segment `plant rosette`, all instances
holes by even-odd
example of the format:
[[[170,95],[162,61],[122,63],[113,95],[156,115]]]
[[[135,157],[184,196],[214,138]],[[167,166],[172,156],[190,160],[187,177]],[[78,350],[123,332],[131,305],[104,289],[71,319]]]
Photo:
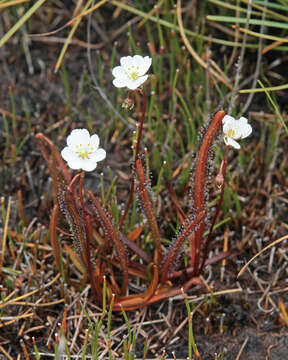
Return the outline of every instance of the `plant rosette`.
[[[134,90],[143,84],[147,80],[148,76],[146,73],[150,67],[152,63],[152,59],[148,56],[143,57],[139,55],[134,55],[133,57],[129,56],[120,58],[120,66],[113,67],[112,74],[115,78],[113,81],[113,85],[118,88],[126,87],[131,90]]]
[[[71,133],[67,138],[67,146],[61,151],[61,155],[71,169],[76,170],[81,169],[88,172],[96,169],[98,162],[103,160],[106,156],[106,151],[99,147],[99,138],[97,134],[90,136],[88,130],[84,129],[74,129]]]
[[[248,137],[252,132],[252,127],[249,123],[248,125],[248,120],[244,117],[240,117],[239,121],[229,115],[225,115],[222,120],[224,137],[224,141],[227,146],[231,146],[236,149],[240,150],[240,144],[235,140],[239,140]]]

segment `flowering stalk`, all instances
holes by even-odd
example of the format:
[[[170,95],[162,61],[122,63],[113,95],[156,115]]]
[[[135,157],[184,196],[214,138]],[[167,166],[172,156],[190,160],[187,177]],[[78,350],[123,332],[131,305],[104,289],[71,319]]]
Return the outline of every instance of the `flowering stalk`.
[[[85,171],[82,171],[80,175],[79,193],[80,201],[82,210],[84,217],[86,217],[86,213],[84,203],[84,185]]]
[[[209,246],[211,239],[212,233],[221,208],[224,196],[225,180],[227,164],[228,162],[229,146],[226,146],[225,151],[224,160],[222,160],[218,176],[219,175],[221,176],[221,180],[223,181],[221,185],[221,191],[220,198],[217,205],[216,211],[213,218],[212,223],[211,223],[208,235],[205,241],[204,252],[201,266],[200,267],[200,272],[201,272],[205,264],[206,259],[208,255]]]
[[[136,145],[135,152],[135,164],[137,163],[136,162],[139,157],[140,145],[142,136],[143,128],[144,121],[146,112],[146,93],[144,89],[138,89],[138,88],[133,91],[137,91],[143,96],[143,100],[142,113],[140,123],[138,128],[138,132]],[[134,175],[131,180],[129,197],[128,200],[124,213],[120,220],[119,225],[119,229],[121,229],[133,200],[133,195],[135,191],[135,180]],[[130,91],[128,95],[128,97],[130,97],[132,92]]]
[[[79,195],[82,212],[85,224],[84,229],[85,227],[85,238],[84,247],[83,251],[85,252],[85,257],[87,264],[86,263],[87,270],[89,277],[93,296],[96,301],[97,297],[97,293],[96,286],[94,280],[94,272],[93,267],[91,261],[91,251],[92,235],[92,231],[91,216],[87,215],[86,212],[84,202],[84,185],[85,171],[80,172],[82,173],[76,175],[71,182],[68,188],[72,187],[73,180],[75,181],[79,176],[80,178],[79,189]]]
[[[147,80],[148,76],[146,73],[149,69],[153,60],[148,56],[143,57],[139,55],[121,57],[120,62],[120,66],[113,67],[112,74],[114,77],[113,84],[115,87],[120,88],[127,87],[130,91],[124,103],[124,107],[131,109],[133,106],[133,100],[131,100],[131,94],[134,92],[139,92],[143,97],[143,103],[141,120],[139,125],[138,132],[135,155],[135,163],[139,157],[140,145],[142,134],[143,126],[146,110],[146,94],[144,90],[139,88],[143,83]],[[134,176],[131,181],[129,197],[124,213],[119,223],[119,229],[121,229],[133,200],[133,196],[135,189],[135,181]]]
[[[143,126],[146,112],[146,93],[144,89],[137,89],[134,91],[138,91],[143,97],[143,102],[141,120],[138,129],[138,133],[136,147],[135,156],[135,160],[137,160],[139,155],[141,139],[142,139]]]
[[[225,115],[225,111],[218,111],[214,116],[206,132],[201,146],[199,152],[197,160],[195,176],[194,195],[194,209],[195,213],[199,213],[201,211],[205,208],[205,194],[206,178],[207,166],[209,150],[212,144],[212,142],[218,131],[223,119]],[[191,252],[191,266],[194,267],[194,274],[197,274],[199,272],[200,250],[204,232],[205,228],[205,222],[201,222],[198,228],[192,238],[194,245]]]
[[[91,246],[93,233],[92,229],[91,216],[87,215],[85,215],[85,219],[86,237],[86,244],[85,248],[87,260],[87,268],[89,276],[92,292],[93,297],[96,301],[97,297],[97,289],[96,285],[94,281],[94,273],[93,266],[91,260]]]

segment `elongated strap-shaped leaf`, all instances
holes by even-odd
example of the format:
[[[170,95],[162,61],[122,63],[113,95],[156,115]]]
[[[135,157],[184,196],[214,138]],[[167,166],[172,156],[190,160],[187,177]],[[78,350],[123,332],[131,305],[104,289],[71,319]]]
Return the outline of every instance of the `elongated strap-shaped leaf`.
[[[214,116],[204,136],[203,141],[200,147],[197,159],[194,182],[194,210],[197,214],[205,208],[205,191],[207,179],[207,173],[208,159],[209,151],[212,145],[212,143],[222,123],[222,120],[225,115],[225,111],[218,111]],[[195,250],[191,259],[191,266],[193,266],[196,272],[198,271],[200,252],[201,243],[203,238],[203,234],[205,229],[205,224],[203,221],[199,226],[195,233]]]
[[[49,140],[46,136],[41,133],[37,133],[39,134],[36,134],[35,138],[39,145],[40,149],[41,152],[48,166],[51,174],[53,170],[51,166],[50,158],[50,154],[53,150],[54,151],[55,159],[61,171],[62,175],[65,180],[67,184],[69,184],[71,180],[71,175],[58,150],[51,140]],[[50,152],[48,151],[49,148]]]
[[[72,230],[78,252],[81,255],[83,263],[85,264],[88,270],[88,265],[89,261],[87,257],[87,249],[86,238],[85,221],[83,215],[80,211],[75,201],[73,191],[67,190],[64,195],[65,199],[65,204],[69,215],[69,219],[71,222],[70,226],[72,227],[71,231]]]
[[[120,259],[121,266],[123,273],[123,279],[121,288],[121,292],[123,295],[126,291],[128,286],[128,263],[125,248],[119,237],[115,228],[110,219],[107,215],[105,210],[99,200],[95,197],[91,191],[87,191],[91,199],[93,204],[96,208],[98,213],[97,216],[100,215],[103,222],[103,226],[105,226],[104,233],[108,232],[110,235]]]
[[[63,279],[65,282],[65,275],[63,263],[61,258],[62,254],[61,248],[58,240],[57,233],[57,229],[59,213],[59,209],[57,204],[55,204],[51,215],[49,227],[50,239],[50,241],[54,257],[57,268]]]
[[[145,176],[143,167],[140,158],[136,162],[136,170],[139,182],[139,189],[138,193],[146,215],[150,226],[151,227],[152,235],[154,239],[156,248],[155,252],[154,261],[157,265],[160,265],[162,261],[162,257],[161,240],[160,234],[157,222],[155,217],[153,208],[146,188],[145,181]]]
[[[206,212],[203,210],[198,214],[194,220],[189,223],[191,224],[186,225],[176,240],[172,248],[169,253],[167,258],[162,269],[162,273],[161,282],[165,283],[167,279],[169,270],[175,261],[179,252],[180,249],[184,241],[187,237],[189,234],[190,236],[192,232],[195,232],[195,228],[202,222],[205,216]]]
[[[148,288],[144,293],[135,295],[132,295],[125,297],[118,298],[116,302],[114,304],[113,309],[114,311],[118,311],[122,309],[127,310],[132,310],[136,308],[145,306],[147,302],[155,293],[157,289],[159,276],[158,272],[158,268],[154,263],[153,268],[153,276]]]

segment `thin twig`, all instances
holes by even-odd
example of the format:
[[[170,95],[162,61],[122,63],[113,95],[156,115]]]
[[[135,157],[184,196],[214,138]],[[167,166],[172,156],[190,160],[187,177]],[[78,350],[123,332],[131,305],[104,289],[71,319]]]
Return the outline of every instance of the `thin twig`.
[[[239,278],[247,268],[251,262],[252,262],[261,254],[268,249],[285,240],[288,239],[288,235],[286,235],[280,238],[275,241],[274,241],[264,248],[249,260],[242,268],[239,272],[237,276],[237,278]]]
[[[238,353],[236,358],[234,359],[236,360],[240,360],[240,358],[245,347],[249,339],[249,336],[247,336],[242,345]]]

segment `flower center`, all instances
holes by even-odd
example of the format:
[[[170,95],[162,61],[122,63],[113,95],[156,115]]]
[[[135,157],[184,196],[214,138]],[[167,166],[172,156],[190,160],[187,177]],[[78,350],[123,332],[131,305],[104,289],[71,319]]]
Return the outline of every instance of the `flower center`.
[[[128,77],[129,78],[133,80],[137,80],[139,76],[138,74],[139,66],[135,66],[133,65],[130,67],[128,67],[128,71],[127,75]]]
[[[137,80],[139,76],[137,72],[133,72],[129,74],[128,73],[128,77],[133,80]]]
[[[78,155],[83,159],[88,159],[89,158],[89,154],[87,150],[82,151],[78,152]]]
[[[235,131],[233,129],[229,129],[227,133],[227,136],[231,138],[234,138],[235,136]]]
[[[88,149],[82,148],[82,144],[78,145],[76,145],[76,149],[77,149],[75,152],[80,158],[85,159],[89,159],[89,156],[93,153],[94,147],[90,147],[90,144],[88,144]]]

